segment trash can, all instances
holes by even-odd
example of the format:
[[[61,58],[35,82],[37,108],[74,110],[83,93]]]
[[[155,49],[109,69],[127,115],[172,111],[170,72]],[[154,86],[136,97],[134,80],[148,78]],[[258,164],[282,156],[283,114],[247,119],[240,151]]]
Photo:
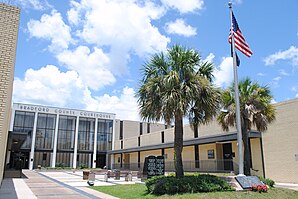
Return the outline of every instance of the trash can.
[[[120,180],[120,170],[115,170],[113,171],[115,175],[115,178],[113,179],[118,180]]]
[[[90,171],[89,170],[85,170],[84,172],[83,170],[83,180],[88,180],[89,178]]]

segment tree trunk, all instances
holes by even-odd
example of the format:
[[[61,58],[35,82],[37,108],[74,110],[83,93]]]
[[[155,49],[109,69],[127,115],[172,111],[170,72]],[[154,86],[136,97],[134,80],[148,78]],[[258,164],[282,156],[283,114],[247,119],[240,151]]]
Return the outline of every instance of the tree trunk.
[[[244,173],[246,176],[250,176],[251,175],[250,171],[251,165],[249,145],[248,130],[247,126],[247,122],[244,118],[244,122],[242,128],[242,136],[244,148]]]
[[[177,178],[180,178],[184,176],[183,164],[182,159],[183,141],[183,121],[181,116],[176,116],[175,119],[174,138],[174,142],[175,160],[175,173]]]

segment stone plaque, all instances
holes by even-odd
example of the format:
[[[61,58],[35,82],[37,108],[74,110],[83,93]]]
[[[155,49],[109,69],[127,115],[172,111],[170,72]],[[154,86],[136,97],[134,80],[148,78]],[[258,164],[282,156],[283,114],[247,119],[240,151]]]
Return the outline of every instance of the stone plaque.
[[[260,181],[258,177],[254,176],[237,176],[236,179],[239,183],[243,189],[247,189],[251,188],[252,185],[264,185],[264,183]]]
[[[151,156],[147,157],[147,178],[149,178],[155,176],[156,174],[155,169],[156,171],[156,157],[154,156]]]
[[[156,159],[156,167],[155,171],[156,175],[164,175],[165,171],[164,158],[163,156],[157,156]]]

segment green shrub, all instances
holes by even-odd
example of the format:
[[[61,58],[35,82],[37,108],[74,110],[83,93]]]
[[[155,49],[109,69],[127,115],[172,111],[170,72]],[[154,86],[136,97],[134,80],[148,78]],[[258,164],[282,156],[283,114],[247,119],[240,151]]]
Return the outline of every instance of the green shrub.
[[[56,167],[64,168],[64,163],[56,163]]]
[[[275,183],[276,182],[269,178],[264,179],[266,178],[259,176],[258,177],[260,180],[261,181],[270,187],[273,187]]]
[[[80,169],[84,169],[87,168],[87,165],[83,163],[82,163],[79,165]]]
[[[157,195],[161,195],[166,194],[170,195],[184,193],[210,192],[221,191],[227,191],[234,190],[227,182],[220,178],[212,175],[202,174],[203,175],[190,176],[186,176],[182,178],[177,178],[173,176],[160,176],[151,178],[146,181],[146,185],[148,192]]]

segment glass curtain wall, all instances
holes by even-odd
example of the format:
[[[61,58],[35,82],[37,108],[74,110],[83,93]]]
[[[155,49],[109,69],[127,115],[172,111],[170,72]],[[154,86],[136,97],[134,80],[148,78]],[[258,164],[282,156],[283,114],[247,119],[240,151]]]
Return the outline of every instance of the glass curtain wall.
[[[48,114],[43,114],[39,113],[38,115],[37,124],[37,128],[35,145],[36,149],[53,149],[53,140],[54,136],[56,119],[56,115]]]
[[[33,134],[34,118],[35,114],[32,112],[16,111],[15,114],[13,130],[13,132],[20,133],[26,133],[27,135],[27,137],[21,147],[21,149],[29,149],[31,148],[32,134]]]
[[[80,118],[79,121],[78,140],[78,147],[77,164],[80,168],[89,167],[91,167],[94,142],[95,123],[95,119],[91,118]]]
[[[57,149],[56,162],[56,166],[59,167],[71,167],[72,163],[73,154],[74,146],[75,133],[76,123],[76,117],[70,116],[66,116],[60,115],[59,117],[58,132]]]
[[[97,140],[97,151],[104,152],[105,152],[112,149],[112,139],[113,125],[113,121],[111,120],[98,120]]]

